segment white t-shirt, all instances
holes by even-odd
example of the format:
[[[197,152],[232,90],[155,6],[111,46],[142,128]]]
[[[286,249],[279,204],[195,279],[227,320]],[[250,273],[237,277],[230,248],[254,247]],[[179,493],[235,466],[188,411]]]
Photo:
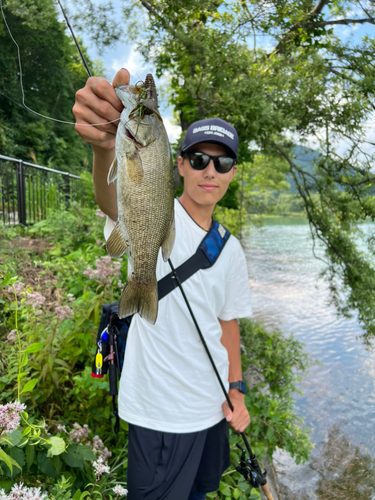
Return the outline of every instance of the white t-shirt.
[[[143,427],[159,431],[178,433],[196,432],[213,426],[223,418],[222,406],[225,398],[180,291],[178,287],[159,301],[158,319],[153,326],[137,314],[133,317],[128,336],[118,398],[120,417],[127,422]],[[231,235],[216,263],[210,269],[200,270],[183,283],[183,288],[224,383],[228,390],[228,354],[220,341],[222,332],[218,318],[226,321],[251,315],[249,282],[245,257],[239,241]],[[175,269],[193,255],[206,233],[189,215],[179,202],[175,200],[176,237],[171,259]],[[169,264],[164,262],[159,251],[156,272],[157,280],[171,272]],[[107,239],[115,224],[108,218],[104,235]]]

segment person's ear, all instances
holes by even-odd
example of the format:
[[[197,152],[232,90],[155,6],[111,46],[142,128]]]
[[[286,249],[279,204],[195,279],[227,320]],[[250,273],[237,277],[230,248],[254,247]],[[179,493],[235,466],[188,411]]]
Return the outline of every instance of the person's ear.
[[[181,177],[184,177],[184,160],[182,156],[178,156],[177,161],[178,170]]]

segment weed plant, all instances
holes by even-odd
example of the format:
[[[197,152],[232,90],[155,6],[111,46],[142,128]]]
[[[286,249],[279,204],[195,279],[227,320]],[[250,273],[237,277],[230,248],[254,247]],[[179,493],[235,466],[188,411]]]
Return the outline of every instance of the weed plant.
[[[108,393],[108,380],[91,378],[91,367],[95,352],[95,341],[102,305],[119,299],[127,271],[127,259],[113,260],[106,255],[103,233],[104,217],[89,199],[84,208],[74,203],[70,209],[51,210],[46,219],[31,227],[1,229],[0,272],[0,339],[2,347],[0,354],[0,410],[15,401],[28,409],[18,407],[19,425],[10,431],[0,427],[0,490],[4,490],[4,498],[12,500],[12,489],[22,481],[27,488],[38,488],[42,484],[48,497],[60,500],[82,500],[86,497],[118,498],[126,485],[127,453],[127,424],[123,421],[117,439],[113,435],[112,401]],[[310,361],[299,342],[278,332],[270,334],[252,320],[242,320],[240,324],[243,347],[242,359],[243,369],[255,379],[245,399],[252,419],[247,432],[253,449],[259,459],[267,456],[271,459],[276,447],[286,450],[299,462],[307,460],[311,447],[307,432],[293,408],[296,384],[309,367]],[[234,469],[240,455],[234,443],[241,441],[234,431],[231,435],[232,465],[223,476],[218,492],[207,494],[212,499],[260,498],[259,492],[251,488]],[[79,440],[74,431],[81,430]]]

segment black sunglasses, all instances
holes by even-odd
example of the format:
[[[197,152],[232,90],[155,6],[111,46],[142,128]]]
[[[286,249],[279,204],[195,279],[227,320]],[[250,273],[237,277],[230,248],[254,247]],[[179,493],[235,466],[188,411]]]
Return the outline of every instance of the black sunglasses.
[[[218,156],[213,156],[200,152],[190,152],[183,155],[188,157],[191,167],[195,170],[204,170],[208,165],[211,159],[213,160],[214,166],[218,173],[228,173],[232,169],[236,162],[236,159],[229,156],[224,155]]]

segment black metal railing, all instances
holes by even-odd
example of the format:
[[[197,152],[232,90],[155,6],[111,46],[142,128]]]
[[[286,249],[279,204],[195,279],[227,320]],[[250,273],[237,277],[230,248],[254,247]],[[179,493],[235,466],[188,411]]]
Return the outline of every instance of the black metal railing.
[[[19,224],[28,225],[43,219],[46,217],[47,208],[59,208],[62,204],[69,205],[71,201],[79,201],[82,197],[84,186],[81,177],[69,173],[52,169],[5,156],[0,155],[0,220],[2,219],[4,225],[10,225]]]

